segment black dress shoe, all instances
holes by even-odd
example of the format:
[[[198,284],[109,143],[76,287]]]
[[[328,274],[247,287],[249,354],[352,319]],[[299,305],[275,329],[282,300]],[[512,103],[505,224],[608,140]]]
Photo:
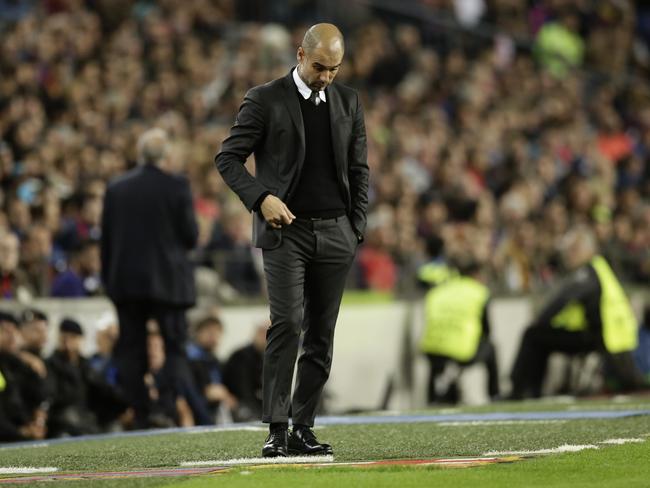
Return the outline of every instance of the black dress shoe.
[[[294,429],[289,436],[288,441],[288,451],[290,455],[332,455],[333,451],[331,445],[322,443],[318,441],[313,431],[309,428],[301,428],[299,429]]]
[[[262,457],[287,457],[288,432],[287,429],[279,429],[270,433],[266,440],[262,450]]]

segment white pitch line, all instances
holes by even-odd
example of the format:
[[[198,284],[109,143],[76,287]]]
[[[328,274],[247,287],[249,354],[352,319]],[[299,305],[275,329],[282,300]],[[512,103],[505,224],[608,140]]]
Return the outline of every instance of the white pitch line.
[[[181,467],[217,466],[251,465],[268,464],[292,464],[331,463],[334,459],[332,455],[327,455],[323,456],[294,456],[267,458],[243,458],[224,460],[192,461],[187,461],[179,463]]]
[[[574,405],[570,406],[565,410],[572,411],[582,411],[586,412],[597,411],[609,411],[632,410],[643,410],[648,408],[648,403],[631,403],[629,404],[607,405],[595,405],[589,409],[585,409],[585,405]]]
[[[568,420],[501,420],[491,421],[487,420],[485,421],[471,421],[439,422],[438,426],[472,426],[495,425],[515,425],[544,424],[549,424],[566,423]]]
[[[192,430],[185,433],[188,435],[203,434],[208,433],[231,432],[249,431],[258,432],[262,431],[267,432],[268,428],[263,427],[251,426],[242,426],[240,427],[236,426],[231,427],[219,427],[196,430]]]
[[[58,468],[54,467],[15,467],[12,466],[8,467],[0,467],[0,474],[29,474],[46,473],[50,473],[58,471]]]
[[[489,451],[483,454],[485,456],[517,455],[519,455],[551,454],[569,452],[577,452],[588,449],[598,449],[598,446],[594,445],[569,445],[565,444],[556,448],[533,450],[509,451]]]
[[[15,446],[10,444],[0,446],[0,450],[13,449],[28,449],[39,448],[48,447],[49,443],[44,442],[42,443],[37,443],[19,446]]]
[[[636,438],[617,438],[615,439],[610,439],[603,441],[599,442],[599,444],[603,444],[620,445],[630,443],[642,443],[646,441],[644,439]]]

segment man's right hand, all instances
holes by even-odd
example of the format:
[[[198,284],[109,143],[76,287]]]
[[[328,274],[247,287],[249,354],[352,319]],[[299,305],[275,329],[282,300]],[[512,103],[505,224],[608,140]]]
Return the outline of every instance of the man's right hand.
[[[43,379],[47,376],[47,368],[43,360],[35,355],[26,351],[22,351],[18,353],[18,357],[28,366]]]
[[[264,199],[260,207],[261,212],[265,219],[273,228],[277,229],[281,228],[283,224],[289,225],[296,218],[282,200],[273,195],[269,194]]]

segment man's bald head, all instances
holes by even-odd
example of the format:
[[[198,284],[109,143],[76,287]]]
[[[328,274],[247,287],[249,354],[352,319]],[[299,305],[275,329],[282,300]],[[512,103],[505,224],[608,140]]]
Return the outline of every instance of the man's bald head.
[[[308,29],[297,52],[298,68],[298,73],[305,83],[314,91],[324,90],[334,79],[342,62],[344,51],[344,43],[343,36],[338,28],[334,24],[322,23],[313,26]]]
[[[316,24],[309,28],[305,34],[302,43],[302,47],[307,53],[311,53],[316,49],[322,49],[330,51],[340,50],[342,54],[344,50],[344,41],[342,33],[340,31],[335,25],[327,23],[319,23],[321,24]]]

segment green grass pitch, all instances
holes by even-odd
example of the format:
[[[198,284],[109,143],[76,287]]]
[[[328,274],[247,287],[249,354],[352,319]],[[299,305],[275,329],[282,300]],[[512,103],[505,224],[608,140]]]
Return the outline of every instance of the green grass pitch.
[[[134,487],[175,486],[191,488],[204,486],[289,487],[293,486],[410,487],[420,486],[453,487],[595,487],[650,487],[650,416],[640,415],[616,419],[584,419],[548,421],[452,423],[426,423],[332,426],[317,429],[318,437],[334,445],[336,462],[396,459],[425,459],[484,455],[491,452],[518,451],[533,451],[556,448],[563,445],[594,445],[598,448],[569,453],[531,456],[519,461],[466,468],[445,468],[428,466],[352,467],[268,467],[257,469],[239,467],[220,473],[180,477],[76,480],[56,481],[53,486],[103,486]],[[147,468],[176,467],[187,461],[218,460],[259,456],[265,431],[214,431],[200,433],[178,433],[149,436],[119,437],[55,444],[44,447],[0,448],[0,468],[12,466],[55,467],[64,472],[126,471]],[[650,410],[650,397],[637,397],[626,401],[501,403],[484,407],[454,409],[455,413],[477,412],[625,410]],[[610,439],[636,439],[636,442],[619,445],[602,444]]]

